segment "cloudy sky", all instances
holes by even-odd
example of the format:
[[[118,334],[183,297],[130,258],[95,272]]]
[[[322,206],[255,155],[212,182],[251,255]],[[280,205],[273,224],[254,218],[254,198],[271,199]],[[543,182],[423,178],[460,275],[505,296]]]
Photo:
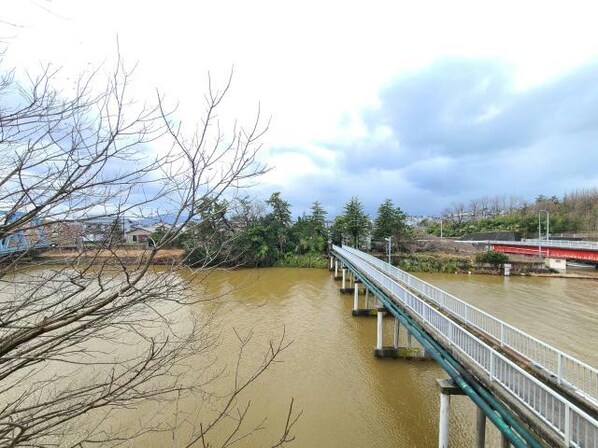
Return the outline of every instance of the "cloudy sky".
[[[334,215],[351,196],[358,195],[371,214],[387,196],[410,214],[438,214],[452,203],[486,195],[515,194],[531,199],[540,194],[560,196],[575,189],[598,186],[598,29],[595,25],[598,9],[594,2],[474,1],[431,2],[365,1],[248,1],[0,0],[0,28],[7,44],[2,67],[35,70],[47,62],[63,67],[65,73],[79,73],[114,59],[117,35],[122,56],[136,67],[134,89],[141,98],[158,88],[181,103],[178,114],[187,122],[200,118],[202,95],[206,88],[206,72],[224,83],[234,65],[233,85],[222,120],[249,120],[258,108],[273,119],[260,157],[273,168],[258,184],[254,194],[263,198],[278,189],[299,214],[317,199]]]

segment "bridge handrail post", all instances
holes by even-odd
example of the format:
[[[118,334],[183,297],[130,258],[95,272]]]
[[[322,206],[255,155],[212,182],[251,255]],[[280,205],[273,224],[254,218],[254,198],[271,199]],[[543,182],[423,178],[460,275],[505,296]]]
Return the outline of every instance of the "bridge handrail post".
[[[562,382],[562,376],[563,364],[562,353],[559,352],[558,354],[557,361],[557,380],[558,384],[561,384]]]
[[[505,345],[505,331],[504,324],[501,320],[500,325],[500,345],[501,347]]]
[[[565,414],[564,431],[563,429],[564,435],[565,446],[570,446],[571,434],[570,425],[571,427],[571,420],[570,416],[571,412],[571,408],[568,402],[565,402]]]

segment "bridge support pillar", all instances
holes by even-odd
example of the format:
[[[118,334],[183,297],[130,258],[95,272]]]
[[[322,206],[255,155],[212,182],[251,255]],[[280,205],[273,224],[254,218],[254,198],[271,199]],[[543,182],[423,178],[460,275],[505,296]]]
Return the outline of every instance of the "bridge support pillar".
[[[383,327],[384,317],[388,312],[384,306],[379,306],[376,308],[377,316],[377,342],[374,351],[374,355],[379,358],[403,358],[410,359],[414,358],[413,354],[404,348],[398,347],[398,338],[394,337],[393,346],[383,346]],[[396,333],[396,326],[395,327],[395,335]],[[396,318],[394,323],[396,324]]]
[[[343,268],[343,276],[341,277],[342,281],[341,286],[341,294],[349,294],[353,293],[353,289],[357,286],[357,281],[354,274],[348,269]],[[347,281],[350,284],[347,288]]]
[[[383,307],[378,307],[377,310],[377,341],[376,348],[379,352],[383,350],[383,325],[384,311],[385,311]]]
[[[353,282],[355,281],[355,277],[353,273],[349,270],[343,267],[342,272],[342,280],[340,292],[344,294],[353,293],[354,289],[354,288],[357,285]],[[351,287],[347,287],[347,281],[349,281]]]
[[[359,293],[360,295],[359,287],[360,281],[356,280],[354,291],[354,298],[352,314],[354,316],[363,316],[368,317],[375,316],[376,314],[375,310],[371,310],[369,307],[368,298],[369,292],[367,286],[364,285],[365,293],[365,308],[359,308]]]
[[[544,261],[545,265],[551,269],[556,271],[562,273],[566,272],[566,260],[564,259],[550,258],[546,257]]]
[[[440,405],[439,428],[439,448],[448,448],[449,444],[449,426],[450,404],[450,395],[464,395],[464,392],[454,383],[452,379],[438,379],[437,384],[440,391]]]
[[[477,407],[476,416],[476,448],[484,448],[485,446],[486,420],[486,416],[480,407]]]
[[[439,448],[448,448],[449,444],[449,426],[450,404],[450,395],[445,393],[441,393],[440,400],[440,406],[439,429]]]
[[[337,278],[338,276],[338,261],[339,260],[335,259],[334,264],[334,277]]]
[[[332,256],[330,256],[330,263],[329,270],[332,271],[334,267],[334,257]]]
[[[399,320],[396,316],[395,319],[394,325],[393,340],[393,345],[395,349],[399,349],[399,336],[400,324]]]
[[[365,309],[369,310],[369,289],[366,285],[365,290]]]

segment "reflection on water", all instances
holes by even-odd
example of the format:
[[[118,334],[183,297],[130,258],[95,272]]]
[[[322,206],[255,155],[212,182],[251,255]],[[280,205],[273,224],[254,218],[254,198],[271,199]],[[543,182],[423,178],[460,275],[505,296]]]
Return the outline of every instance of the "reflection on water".
[[[244,447],[267,446],[267,442],[275,440],[285,418],[289,400],[294,396],[297,407],[304,412],[294,431],[296,438],[293,447],[437,447],[437,434],[439,399],[434,380],[448,376],[432,361],[378,360],[372,354],[375,338],[375,319],[351,317],[352,295],[341,296],[330,274],[326,270],[274,268],[231,272],[217,272],[209,278],[207,291],[213,293],[231,291],[215,303],[197,305],[196,311],[201,313],[216,306],[219,312],[223,343],[220,358],[232,364],[235,360],[233,327],[240,335],[254,330],[254,341],[244,359],[260,356],[270,339],[275,339],[283,333],[293,342],[277,364],[255,383],[244,398],[251,399],[251,423],[267,417],[266,428],[236,445]],[[560,279],[451,275],[430,274],[421,277],[428,281],[594,365],[597,361],[598,301],[595,282]],[[451,447],[469,447],[473,445],[474,405],[465,397],[453,397],[451,409]],[[171,435],[154,436],[147,440],[137,440],[136,446],[173,446]],[[488,424],[488,447],[499,447],[497,431]],[[197,295],[205,293],[198,288]]]

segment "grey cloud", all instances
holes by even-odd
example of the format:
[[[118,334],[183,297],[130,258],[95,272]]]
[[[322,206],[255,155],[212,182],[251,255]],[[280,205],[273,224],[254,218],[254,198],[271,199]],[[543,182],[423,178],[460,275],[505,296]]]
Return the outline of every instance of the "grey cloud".
[[[386,149],[376,150],[374,146],[369,155],[362,159],[364,169],[382,165],[403,168],[411,162],[434,156],[465,157],[471,154],[484,154],[491,156],[503,151],[517,151],[552,136],[598,129],[598,64],[588,65],[549,83],[523,92],[515,91],[512,75],[505,65],[490,61],[449,60],[436,63],[421,72],[397,78],[380,92],[381,104],[380,109],[364,112],[364,120],[371,131],[382,125],[391,127],[394,141],[384,143]],[[347,158],[365,152],[360,148],[366,143],[360,142],[354,145],[346,145]],[[400,147],[401,151],[387,149]]]
[[[382,106],[380,110],[373,112],[366,117],[370,126],[375,126],[381,122],[390,126],[403,144],[410,148],[416,148],[432,153],[438,152],[443,153],[449,148],[473,149],[478,150],[480,144],[487,145],[491,142],[495,143],[495,129],[492,125],[494,120],[480,120],[486,115],[497,109],[503,109],[509,102],[510,81],[506,69],[495,62],[479,61],[452,61],[438,62],[425,71],[408,76],[398,78],[381,92]]]
[[[380,92],[380,107],[363,112],[363,120],[370,135],[354,142],[327,142],[326,146],[337,153],[338,172],[334,179],[316,179],[307,175],[291,190],[298,204],[318,199],[328,206],[342,206],[351,195],[359,195],[370,212],[374,212],[380,201],[389,196],[410,213],[436,213],[454,201],[465,201],[476,196],[510,193],[532,198],[541,193],[561,195],[574,189],[589,186],[598,179],[598,63],[588,64],[549,82],[526,90],[517,90],[514,85],[513,74],[507,65],[488,60],[443,60],[419,72],[397,77]],[[401,194],[394,198],[393,178],[402,189]],[[374,135],[379,128],[391,129],[383,138]],[[384,180],[378,175],[382,171],[388,173]]]

